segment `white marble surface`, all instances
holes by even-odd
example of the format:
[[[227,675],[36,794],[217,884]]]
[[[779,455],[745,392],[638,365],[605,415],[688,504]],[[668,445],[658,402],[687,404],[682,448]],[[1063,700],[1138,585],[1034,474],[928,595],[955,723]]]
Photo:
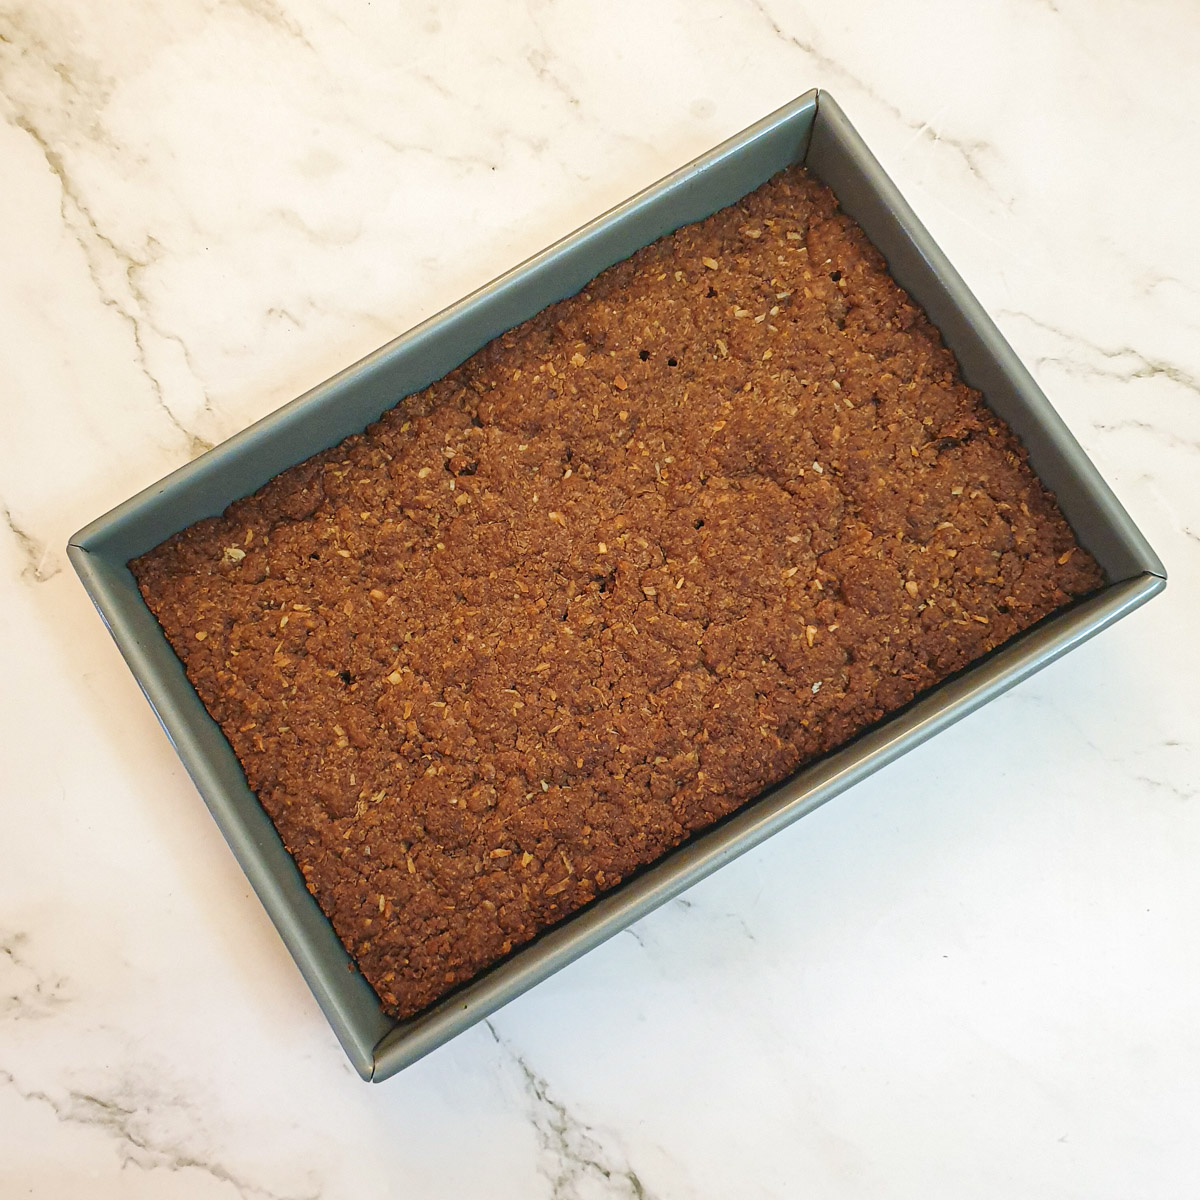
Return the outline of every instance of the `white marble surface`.
[[[0,11],[0,597],[4,634],[0,730],[0,1196],[45,1198],[716,1197],[1180,1199],[1197,1194],[1200,1114],[1200,267],[1200,11],[1188,0],[997,0],[835,5],[809,0],[543,0],[400,5],[362,0],[2,0]],[[830,87],[1042,383],[1169,566],[1166,595],[1087,646],[737,863],[381,1088],[358,1082],[64,560],[66,537],[87,520],[604,208],[814,84]]]

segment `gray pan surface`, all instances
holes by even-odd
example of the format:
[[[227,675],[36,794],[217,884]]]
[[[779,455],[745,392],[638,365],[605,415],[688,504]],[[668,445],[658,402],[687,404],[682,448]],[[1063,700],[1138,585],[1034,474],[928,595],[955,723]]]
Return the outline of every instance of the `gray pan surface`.
[[[828,94],[814,89],[94,521],[69,541],[70,559],[215,819],[359,1074],[375,1082],[397,1072],[716,869],[1138,607],[1166,586],[1163,566],[1016,356]],[[885,256],[893,276],[923,306],[960,362],[964,376],[1015,430],[1079,538],[1102,566],[1107,582],[1102,592],[1048,619],[646,868],[426,1011],[401,1023],[388,1017],[344,950],[246,781],[230,746],[199,700],[161,629],[138,593],[127,563],[169,536],[263,486],[272,476],[361,430],[397,402],[443,375],[491,339],[580,288],[604,269],[661,236],[739,199],[784,167],[798,161],[827,183]]]

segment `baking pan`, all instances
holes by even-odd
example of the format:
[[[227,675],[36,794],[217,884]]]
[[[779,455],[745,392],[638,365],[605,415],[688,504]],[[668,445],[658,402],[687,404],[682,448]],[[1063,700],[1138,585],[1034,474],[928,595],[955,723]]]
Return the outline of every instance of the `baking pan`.
[[[358,1072],[366,1079],[379,1081],[406,1066],[716,869],[1136,608],[1166,586],[1163,566],[986,314],[912,212],[828,93],[814,89],[96,520],[69,540],[68,555],[173,744]],[[395,403],[445,374],[497,335],[579,289],[596,274],[657,238],[732,203],[790,164],[801,162],[828,185],[886,258],[893,277],[922,305],[958,359],[965,378],[1014,429],[1080,540],[1102,566],[1107,584],[1099,593],[1040,623],[839,749],[814,763],[624,882],[423,1013],[400,1023],[384,1014],[373,991],[356,970],[247,783],[230,746],[201,703],[154,617],[143,602],[126,564],[167,537],[261,487],[277,473],[361,430]]]

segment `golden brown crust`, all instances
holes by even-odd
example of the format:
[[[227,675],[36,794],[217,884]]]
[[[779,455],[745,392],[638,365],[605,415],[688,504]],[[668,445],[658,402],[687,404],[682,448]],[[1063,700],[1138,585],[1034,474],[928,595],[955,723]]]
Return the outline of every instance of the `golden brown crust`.
[[[731,208],[653,244],[486,348],[364,433],[286,472],[221,516],[192,526],[132,564],[141,589],[341,939],[393,1015],[412,1015],[633,871],[1070,600],[1100,586],[1101,576],[1029,469],[1016,438],[959,378],[952,355],[827,189],[792,169]]]

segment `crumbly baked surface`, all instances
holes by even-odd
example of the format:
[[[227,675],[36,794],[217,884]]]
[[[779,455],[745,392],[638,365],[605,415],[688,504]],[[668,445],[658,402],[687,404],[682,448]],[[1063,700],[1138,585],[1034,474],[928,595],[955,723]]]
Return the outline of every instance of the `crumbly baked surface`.
[[[348,951],[394,1016],[412,1015],[635,870],[1101,581],[1008,429],[959,378],[952,355],[827,189],[793,168],[734,206],[649,246],[507,335],[358,435],[290,470],[219,517],[198,523],[131,564],[144,595]]]

